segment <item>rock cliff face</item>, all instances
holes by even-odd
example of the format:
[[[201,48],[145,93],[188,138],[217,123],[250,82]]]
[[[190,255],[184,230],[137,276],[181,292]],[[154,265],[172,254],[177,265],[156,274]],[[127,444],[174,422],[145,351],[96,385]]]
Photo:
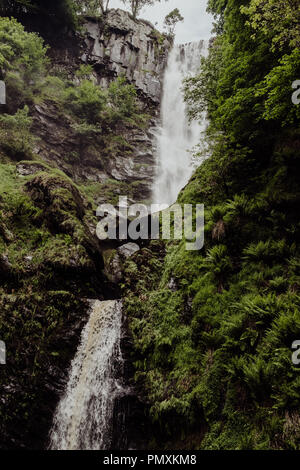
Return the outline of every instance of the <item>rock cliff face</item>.
[[[40,138],[34,151],[48,162],[54,163],[77,182],[84,180],[103,183],[111,179],[135,186],[131,200],[140,201],[149,199],[155,172],[155,145],[153,139],[153,129],[157,124],[162,87],[163,75],[169,51],[172,45],[168,38],[156,31],[150,23],[143,21],[134,21],[129,13],[118,9],[109,11],[104,19],[85,18],[81,33],[77,35],[50,51],[53,67],[68,75],[76,84],[75,71],[83,64],[92,65],[93,71],[90,78],[103,87],[107,87],[115,78],[123,76],[136,87],[143,110],[152,117],[146,129],[138,129],[125,125],[119,132],[126,140],[131,148],[129,152],[122,148],[115,148],[105,156],[102,148],[86,147],[78,163],[69,157],[78,152],[78,142],[71,129],[71,121],[57,110],[53,104],[35,105],[34,128],[35,134]]]
[[[150,127],[141,130],[129,125],[122,125],[118,132],[126,145],[116,145],[110,148],[99,145],[95,142],[84,147],[83,151],[79,151],[79,145],[78,138],[72,129],[72,121],[67,115],[61,115],[54,104],[35,104],[33,133],[39,138],[35,145],[35,153],[49,164],[62,170],[77,183],[87,182],[102,184],[104,190],[99,192],[99,199],[96,203],[111,202],[107,197],[106,191],[114,183],[113,192],[125,195],[130,195],[132,201],[140,201],[147,200],[150,196],[156,167],[155,146],[152,133],[156,123],[153,117],[150,122]],[[121,190],[121,183],[124,190]]]
[[[151,100],[156,104],[160,104],[162,78],[167,58],[167,53],[171,45],[168,39],[158,33],[150,23],[143,21],[134,21],[127,12],[118,9],[108,12],[105,23],[100,24],[95,20],[91,19],[84,24],[86,31],[85,43],[87,47],[81,58],[83,62],[94,64],[101,78],[100,82],[103,86],[113,77],[123,75],[137,88],[144,97]]]

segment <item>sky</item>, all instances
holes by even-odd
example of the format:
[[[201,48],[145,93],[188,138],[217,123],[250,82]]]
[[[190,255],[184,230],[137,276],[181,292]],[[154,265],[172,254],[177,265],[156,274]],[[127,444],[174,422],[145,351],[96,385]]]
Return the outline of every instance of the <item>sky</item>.
[[[179,9],[181,14],[185,19],[183,23],[179,23],[176,28],[176,37],[175,41],[180,44],[188,42],[197,41],[203,39],[209,39],[211,35],[210,33],[212,28],[212,16],[206,12],[206,6],[207,0],[169,0],[166,2],[162,0],[162,2],[149,7],[145,7],[141,12],[140,17],[148,20],[155,25],[158,30],[163,31],[163,22],[166,15],[175,8]],[[109,8],[117,8],[128,9],[121,0],[111,0],[110,3]]]

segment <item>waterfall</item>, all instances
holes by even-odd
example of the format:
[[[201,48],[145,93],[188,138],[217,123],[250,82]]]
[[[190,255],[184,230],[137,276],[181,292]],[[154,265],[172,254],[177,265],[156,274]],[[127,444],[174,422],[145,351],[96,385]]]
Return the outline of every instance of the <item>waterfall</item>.
[[[205,56],[207,52],[207,44],[204,40],[200,42],[174,46],[169,55],[168,64],[165,72],[161,110],[161,127],[157,132],[157,152],[158,168],[156,181],[153,188],[153,202],[159,204],[165,204],[172,205],[177,199],[178,193],[187,183],[192,174],[193,170],[191,151],[200,141],[201,133],[204,129],[205,122],[201,125],[197,122],[193,122],[189,124],[182,89],[182,83],[183,79],[191,75],[195,75],[200,67],[201,56]]]
[[[113,411],[116,398],[125,394],[120,377],[123,375],[123,361],[120,346],[122,323],[122,302],[117,300],[104,301],[106,302],[94,301],[89,320],[82,332],[80,344],[70,368],[69,376],[65,392],[56,410],[50,435],[50,448],[58,450],[103,450],[110,449],[112,438]]]

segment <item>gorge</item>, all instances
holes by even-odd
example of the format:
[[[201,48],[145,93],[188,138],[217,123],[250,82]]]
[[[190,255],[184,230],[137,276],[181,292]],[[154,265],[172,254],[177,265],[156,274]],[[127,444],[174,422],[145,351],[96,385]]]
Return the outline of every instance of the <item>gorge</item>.
[[[2,303],[6,305],[6,314],[1,316],[1,334],[8,348],[7,368],[1,370],[1,409],[7,410],[1,424],[1,446],[7,448],[49,448],[49,432],[59,396],[63,396],[68,384],[75,395],[68,400],[69,388],[67,394],[67,416],[58,413],[51,440],[54,448],[67,447],[108,448],[112,445],[126,449],[129,441],[124,434],[109,431],[114,418],[120,428],[125,427],[121,417],[127,407],[137,420],[143,411],[132,392],[127,392],[126,403],[120,395],[114,411],[111,402],[93,402],[98,387],[105,383],[108,395],[114,392],[109,376],[115,366],[121,376],[122,363],[111,365],[107,354],[113,354],[113,348],[130,342],[125,329],[120,333],[121,308],[115,299],[121,297],[119,283],[105,274],[110,271],[109,252],[96,237],[96,209],[100,202],[116,203],[120,194],[127,195],[132,202],[150,200],[155,170],[155,161],[152,129],[158,120],[162,78],[171,42],[145,21],[133,21],[128,13],[121,10],[111,10],[105,19],[83,18],[81,34],[71,34],[60,41],[47,32],[47,40],[51,42],[47,59],[38,35],[30,35],[17,23],[1,18],[0,29],[17,30],[26,49],[32,39],[34,50],[31,55],[39,54],[40,64],[30,78],[33,84],[35,78],[40,83],[34,91],[36,99],[17,95],[15,78],[7,82],[7,105],[0,111],[13,114],[24,99],[30,103],[30,117],[22,134],[9,129],[9,142],[1,151],[1,178],[5,197],[1,201],[1,214],[6,214],[13,203],[17,205],[21,219],[1,220],[1,250],[0,266]],[[107,335],[98,353],[100,382],[91,387],[90,396],[86,397],[79,385],[75,387],[74,382],[85,374],[93,362],[91,357],[81,371],[80,361],[85,357],[85,350],[76,352],[82,332],[83,349],[101,337],[87,331],[90,321],[106,329]],[[85,436],[87,440],[82,442],[77,428],[82,422],[82,416],[74,416],[72,423],[67,423],[77,396],[86,401],[86,413],[90,412],[89,403],[105,413],[92,426],[98,428],[107,419],[107,435]],[[90,317],[90,299],[94,302],[109,302],[116,307],[101,310],[99,306]],[[90,100],[89,108],[76,109],[77,98]],[[13,326],[6,319],[15,308],[20,314]],[[132,377],[132,367],[124,361],[125,375]],[[23,334],[24,349],[18,353],[19,334]],[[40,31],[43,24],[29,22],[29,27]],[[135,444],[140,440],[139,431],[131,430]],[[111,100],[100,119],[104,101]],[[10,198],[11,189],[17,195],[15,201]],[[21,51],[16,60],[26,60]],[[74,366],[70,371],[70,384],[68,370],[73,359]],[[51,75],[46,75],[46,61]],[[114,336],[110,337],[112,323]],[[80,97],[73,94],[79,89]],[[26,296],[28,288],[33,294]]]
[[[118,428],[119,419],[114,420],[114,412],[119,396],[135,393],[133,386],[131,391],[126,390],[121,344],[122,335],[126,334],[122,320],[122,301],[111,301],[102,302],[96,301],[91,308],[89,320],[82,333],[79,348],[70,368],[67,386],[56,410],[50,435],[50,448],[58,450],[104,450],[113,448],[113,436],[121,432]],[[189,153],[201,138],[201,127],[196,123],[189,123],[183,96],[182,84],[184,79],[198,71],[201,56],[205,53],[204,41],[173,47],[170,52],[162,86],[163,94],[161,117],[162,127],[153,131],[158,163],[153,186],[153,203],[171,205],[177,198],[179,192],[187,182],[192,172],[191,154]],[[125,425],[125,442],[131,442]],[[124,415],[124,423],[129,419]],[[123,248],[131,245],[125,244]]]
[[[299,419],[299,366],[293,362],[291,346],[300,340],[299,186],[300,106],[292,101],[295,83],[300,77],[299,11],[295,2],[271,2],[209,0],[206,7],[216,19],[214,37],[209,41],[174,46],[172,36],[158,32],[152,24],[119,9],[88,16],[76,10],[74,0],[49,2],[40,10],[40,0],[25,3],[13,0],[0,2],[0,78],[6,84],[6,103],[0,106],[0,339],[2,354],[0,369],[0,449],[191,450],[291,450],[300,448]],[[204,246],[200,250],[187,251],[185,240],[99,240],[96,230],[99,220],[96,208],[107,203],[115,208],[123,195],[129,204],[154,202],[185,205],[205,204]],[[187,151],[196,148],[195,158]],[[181,80],[187,76],[181,92]]]

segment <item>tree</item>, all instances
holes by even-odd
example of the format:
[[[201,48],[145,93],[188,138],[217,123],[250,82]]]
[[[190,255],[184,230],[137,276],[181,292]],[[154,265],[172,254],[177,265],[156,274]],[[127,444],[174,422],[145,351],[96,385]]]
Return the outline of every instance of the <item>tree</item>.
[[[75,0],[76,5],[79,12],[89,15],[97,15],[100,11],[103,15],[108,11],[108,7],[110,2],[110,0]]]
[[[95,124],[101,121],[101,114],[104,110],[107,103],[107,99],[105,91],[100,87],[88,80],[83,80],[80,85],[67,88],[65,95],[65,105],[80,119],[91,125]]]
[[[169,34],[173,36],[174,36],[176,25],[179,23],[177,22],[182,22],[185,20],[184,19],[180,13],[179,9],[177,8],[172,11],[165,17],[164,24],[167,29]]]
[[[162,0],[122,0],[124,4],[130,4],[131,9],[134,19],[136,19],[138,14],[139,14],[142,9],[143,8],[148,5],[150,5],[149,6],[161,1]]]
[[[26,32],[24,26],[14,19],[0,18],[0,64],[1,74],[7,86],[7,104],[10,111],[16,111],[17,108],[32,100],[33,95],[43,82],[45,78],[48,61],[46,54],[47,50],[41,37],[34,33],[30,33]]]
[[[74,0],[0,0],[0,16],[12,16],[20,20],[21,20],[27,17],[36,17],[43,23],[50,23],[52,28],[53,25],[61,27],[68,26],[75,28],[77,23],[76,12],[76,6]]]
[[[99,0],[100,8],[103,14],[107,12],[110,0]]]
[[[241,6],[241,11],[249,16],[248,24],[252,26],[255,31],[261,31],[267,35],[272,35],[272,49],[281,48],[287,44],[291,47],[300,48],[300,17],[299,0],[251,0],[249,6]]]

